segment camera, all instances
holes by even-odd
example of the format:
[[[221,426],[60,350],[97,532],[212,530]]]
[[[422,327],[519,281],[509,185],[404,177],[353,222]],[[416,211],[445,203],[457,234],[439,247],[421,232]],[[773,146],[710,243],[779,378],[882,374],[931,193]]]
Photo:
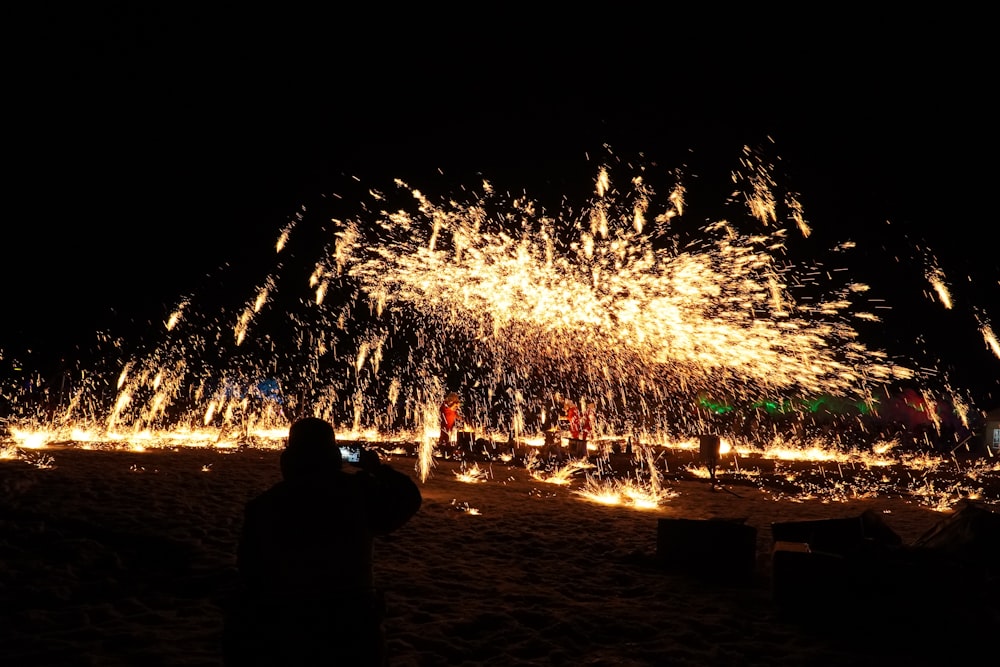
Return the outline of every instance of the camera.
[[[341,445],[339,448],[341,453],[342,461],[349,463],[356,463],[360,461],[361,447],[358,445],[353,445],[347,446]]]

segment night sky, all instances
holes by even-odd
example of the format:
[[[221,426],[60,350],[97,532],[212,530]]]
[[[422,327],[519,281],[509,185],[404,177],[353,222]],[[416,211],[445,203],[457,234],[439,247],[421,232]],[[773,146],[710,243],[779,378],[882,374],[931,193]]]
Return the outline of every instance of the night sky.
[[[931,250],[960,294],[997,318],[1000,305],[994,197],[997,148],[992,63],[980,33],[983,16],[827,16],[668,17],[603,8],[588,16],[516,14],[408,15],[383,10],[331,16],[252,14],[238,5],[185,16],[164,8],[107,4],[26,17],[21,31],[25,44],[8,83],[7,220],[4,225],[5,301],[0,349],[70,356],[104,327],[141,328],[160,320],[179,296],[229,267],[252,265],[270,254],[277,231],[301,205],[353,178],[385,190],[397,177],[427,192],[442,194],[483,180],[541,197],[588,196],[605,144],[617,154],[695,175],[708,198],[724,195],[744,146],[768,147],[819,236],[881,247],[901,241]],[[953,346],[995,388],[1000,366],[975,336],[965,311],[911,324],[946,351]],[[919,295],[924,288],[907,283],[900,292]]]

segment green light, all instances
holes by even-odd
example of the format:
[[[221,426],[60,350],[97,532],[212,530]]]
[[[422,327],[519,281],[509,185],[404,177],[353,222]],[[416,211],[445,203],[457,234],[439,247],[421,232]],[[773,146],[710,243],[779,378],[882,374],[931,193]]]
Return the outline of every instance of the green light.
[[[699,404],[715,414],[724,414],[733,411],[734,407],[720,403],[716,403],[704,397],[699,397]]]

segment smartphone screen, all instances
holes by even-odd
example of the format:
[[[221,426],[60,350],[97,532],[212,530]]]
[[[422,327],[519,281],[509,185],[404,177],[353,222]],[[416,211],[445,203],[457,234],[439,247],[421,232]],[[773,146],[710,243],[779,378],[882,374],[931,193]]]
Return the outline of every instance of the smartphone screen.
[[[360,448],[356,446],[339,446],[343,462],[356,463],[359,461],[360,452]]]

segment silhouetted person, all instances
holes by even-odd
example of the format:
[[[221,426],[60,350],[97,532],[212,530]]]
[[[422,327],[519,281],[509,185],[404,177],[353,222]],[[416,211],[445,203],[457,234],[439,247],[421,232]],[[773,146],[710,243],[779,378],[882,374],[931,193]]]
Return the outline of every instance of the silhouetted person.
[[[304,418],[292,424],[280,461],[283,480],[247,503],[236,561],[244,586],[243,596],[227,617],[224,645],[226,665],[348,665],[352,667],[387,664],[383,619],[383,602],[373,577],[373,538],[399,528],[417,512],[423,499],[415,482],[407,475],[381,463],[376,452],[364,449],[356,468],[345,470],[332,426],[319,418]]]

